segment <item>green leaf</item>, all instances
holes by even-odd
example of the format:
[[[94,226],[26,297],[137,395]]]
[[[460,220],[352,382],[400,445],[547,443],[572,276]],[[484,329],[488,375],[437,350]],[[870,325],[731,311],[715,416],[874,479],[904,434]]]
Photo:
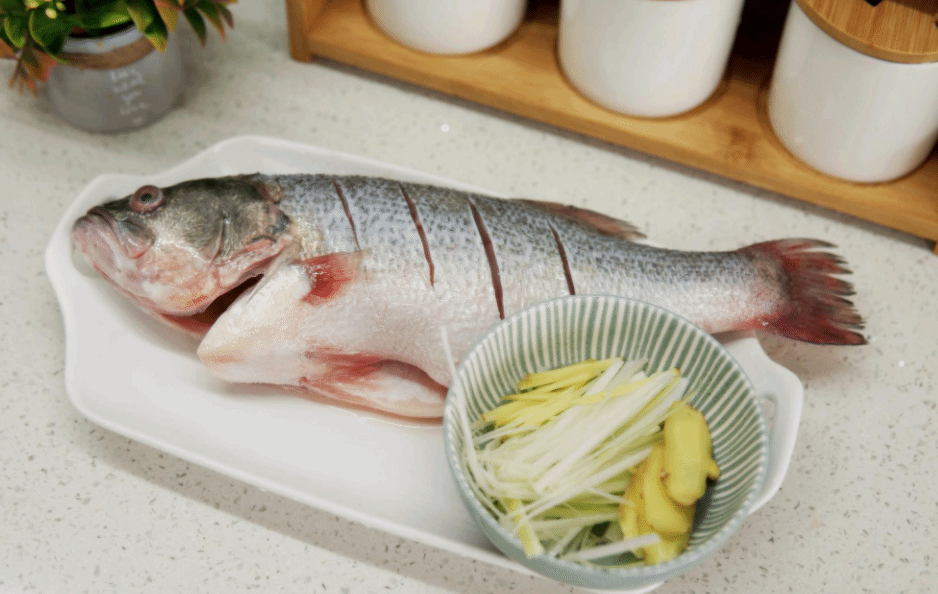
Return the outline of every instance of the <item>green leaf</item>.
[[[28,29],[31,37],[49,54],[53,56],[59,54],[72,27],[71,19],[65,14],[60,14],[55,18],[51,18],[42,10],[30,11]]]
[[[184,10],[184,14],[198,37],[199,37],[201,44],[204,45],[206,40],[206,27],[203,18],[195,8],[188,8]]]
[[[144,34],[153,45],[160,51],[165,51],[168,33],[166,25],[161,19],[156,19],[144,32]]]
[[[126,23],[130,21],[131,17],[125,6],[117,2],[98,7],[78,15],[80,26],[86,30],[99,30]]]
[[[33,78],[43,81],[47,80],[49,70],[55,65],[56,61],[47,54],[37,50],[34,44],[28,43],[21,55],[24,59],[24,64],[27,70]]]
[[[232,14],[228,8],[223,4],[218,4],[216,5],[220,14],[230,28],[234,28],[234,19]]]
[[[223,23],[216,4],[211,0],[202,0],[199,3],[197,8],[201,10],[206,19],[208,19],[219,33],[223,40],[225,37],[225,31]]]
[[[174,31],[177,24],[179,8],[175,3],[168,0],[155,0],[155,5],[157,10],[166,26],[168,31]]]
[[[135,24],[140,31],[145,31],[155,20],[159,19],[154,5],[146,0],[125,0],[127,10]]]
[[[25,44],[28,25],[28,19],[24,16],[6,16],[3,23],[4,27],[4,32],[10,41],[17,49],[22,48]]]
[[[25,15],[26,11],[25,0],[0,0],[0,12],[6,16],[13,15]]]
[[[20,52],[11,78],[8,85],[21,91],[28,90],[35,94],[37,93],[37,81],[47,81],[50,69],[57,63],[50,56],[38,49],[33,39],[27,38],[26,43]]]

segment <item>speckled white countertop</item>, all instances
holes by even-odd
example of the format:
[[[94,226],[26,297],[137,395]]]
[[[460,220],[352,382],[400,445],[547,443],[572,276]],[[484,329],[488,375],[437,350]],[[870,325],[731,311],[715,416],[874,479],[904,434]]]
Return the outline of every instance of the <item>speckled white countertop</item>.
[[[938,385],[934,368],[938,355],[938,259],[926,242],[658,160],[332,64],[299,64],[288,58],[283,1],[252,0],[233,6],[238,25],[225,44],[214,38],[205,50],[189,51],[191,88],[185,104],[151,127],[133,133],[105,136],[82,133],[58,120],[44,100],[0,91],[0,243],[0,592],[239,592],[248,590],[347,593],[516,592],[559,593],[577,590],[475,561],[363,526],[219,475],[93,425],[73,408],[63,386],[63,328],[58,306],[43,267],[43,252],[60,214],[95,175],[112,172],[143,174],[161,171],[230,136],[258,134],[322,146],[468,182],[509,194],[576,203],[599,194],[606,211],[634,222],[659,244],[686,249],[726,249],[782,236],[814,236],[834,242],[853,269],[857,306],[867,319],[868,346],[855,348],[820,347],[764,336],[764,350],[803,379],[806,399],[797,447],[782,489],[715,557],[657,590],[662,594],[745,593],[933,593],[938,591]],[[13,64],[2,62],[0,76],[8,79]]]

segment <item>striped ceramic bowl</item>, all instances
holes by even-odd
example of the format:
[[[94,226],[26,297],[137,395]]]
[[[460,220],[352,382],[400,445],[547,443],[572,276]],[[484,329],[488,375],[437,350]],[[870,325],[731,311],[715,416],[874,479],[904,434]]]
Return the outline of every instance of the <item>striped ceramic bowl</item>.
[[[458,368],[448,396],[443,423],[447,459],[461,495],[480,528],[503,553],[544,576],[579,587],[625,590],[647,587],[683,573],[719,549],[739,527],[760,494],[766,474],[768,451],[768,431],[763,409],[753,387],[740,365],[715,338],[681,317],[648,303],[612,296],[574,296],[548,301],[524,310],[498,325],[476,344]],[[714,456],[723,473],[698,503],[696,523],[687,549],[673,560],[652,566],[595,567],[543,556],[527,558],[518,539],[496,521],[473,494],[463,452],[466,445],[457,418],[465,410],[470,424],[499,403],[525,374],[593,358],[600,359],[614,356],[649,359],[647,372],[676,367],[690,380],[691,404],[705,415],[711,430]]]

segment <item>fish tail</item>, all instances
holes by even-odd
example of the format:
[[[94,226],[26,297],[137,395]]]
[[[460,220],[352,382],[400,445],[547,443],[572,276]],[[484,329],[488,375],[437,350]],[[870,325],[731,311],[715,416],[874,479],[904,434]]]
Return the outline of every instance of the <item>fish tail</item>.
[[[771,314],[763,316],[757,321],[757,328],[793,339],[817,344],[850,345],[866,344],[866,338],[857,331],[863,327],[864,321],[847,297],[854,294],[853,285],[837,276],[850,273],[841,257],[824,250],[835,246],[827,242],[810,239],[784,239],[755,244],[739,250],[750,258],[762,273],[774,279],[782,288],[781,301]]]

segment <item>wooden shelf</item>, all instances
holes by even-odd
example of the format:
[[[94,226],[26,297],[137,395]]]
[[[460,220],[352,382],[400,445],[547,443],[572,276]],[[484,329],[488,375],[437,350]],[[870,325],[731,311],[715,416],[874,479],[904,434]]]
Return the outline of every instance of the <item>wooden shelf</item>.
[[[765,94],[788,3],[784,0],[747,3],[725,80],[707,103],[683,115],[661,119],[634,118],[617,114],[591,103],[570,86],[561,72],[555,54],[558,2],[534,0],[522,25],[512,37],[493,49],[467,56],[436,56],[414,51],[387,38],[369,19],[360,0],[287,0],[291,55],[297,60],[308,61],[319,56],[609,142],[651,154],[938,242],[938,152],[934,152],[923,166],[899,180],[878,184],[857,184],[836,179],[813,170],[788,153],[771,132],[765,111]]]

